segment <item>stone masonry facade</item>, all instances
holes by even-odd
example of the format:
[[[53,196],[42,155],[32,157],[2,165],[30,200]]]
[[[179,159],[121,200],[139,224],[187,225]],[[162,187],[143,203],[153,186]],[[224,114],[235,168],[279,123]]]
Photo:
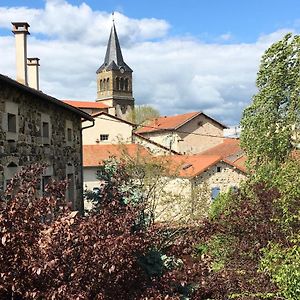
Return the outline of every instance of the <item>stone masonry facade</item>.
[[[0,188],[2,193],[7,183],[12,177],[21,167],[35,163],[48,164],[41,179],[41,183],[40,192],[43,193],[43,188],[50,178],[60,180],[68,179],[69,185],[66,194],[67,199],[71,202],[74,210],[82,210],[82,173],[81,175],[82,157],[81,116],[66,108],[51,102],[33,93],[27,92],[15,86],[12,86],[3,81],[0,81]]]

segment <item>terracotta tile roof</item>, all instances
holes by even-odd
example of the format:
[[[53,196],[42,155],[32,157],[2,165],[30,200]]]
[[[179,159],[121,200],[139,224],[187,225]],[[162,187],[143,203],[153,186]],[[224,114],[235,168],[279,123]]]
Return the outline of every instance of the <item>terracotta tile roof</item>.
[[[181,177],[194,177],[200,174],[221,160],[221,157],[217,155],[183,155],[179,156],[177,155],[173,155],[165,158],[173,172]]]
[[[232,162],[225,159],[218,155],[203,155],[182,155],[180,156],[176,155],[165,157],[164,159],[168,164],[174,174],[180,177],[188,178],[192,178],[197,176],[201,174],[213,166],[220,162],[225,163],[245,173],[246,172],[245,168]]]
[[[169,129],[175,129],[177,128],[201,113],[202,112],[190,112],[192,113],[188,113],[174,116],[167,116],[156,118],[150,122],[150,123],[143,127],[138,130],[137,129],[137,133],[144,133],[157,131]]]
[[[244,170],[246,173],[246,163],[247,157],[244,155],[243,155],[233,162],[233,164]]]
[[[83,145],[83,167],[95,167],[100,165],[103,161],[103,160],[107,159],[112,156],[115,156],[116,158],[120,158],[126,154],[133,157],[140,155],[142,156],[151,155],[145,148],[140,145],[136,144],[126,144],[122,145],[116,144],[108,144],[106,145]]]
[[[83,101],[65,100],[61,100],[65,103],[74,106],[74,107],[82,109],[83,108],[97,108],[99,109],[108,108],[109,106],[105,104],[100,102]]]
[[[235,161],[238,158],[243,154],[243,152],[240,146],[240,142],[239,139],[235,139],[227,138],[222,143],[218,145],[208,149],[198,154],[207,155],[218,155],[225,159],[226,158],[231,161]]]
[[[227,128],[226,126],[217,121],[212,118],[201,112],[190,112],[192,113],[187,113],[174,116],[166,116],[157,118],[153,120],[148,124],[142,127],[136,131],[136,132],[140,134],[153,132],[160,131],[171,130],[175,130],[182,126],[194,118],[199,115],[203,115],[222,126],[223,128]]]

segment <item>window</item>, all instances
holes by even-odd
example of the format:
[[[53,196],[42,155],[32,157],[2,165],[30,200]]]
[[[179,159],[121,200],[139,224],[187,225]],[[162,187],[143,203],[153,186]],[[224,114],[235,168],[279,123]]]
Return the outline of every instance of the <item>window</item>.
[[[102,84],[104,85],[102,85],[103,89],[101,90],[105,90],[106,88],[106,80],[104,79]]]
[[[100,85],[99,83],[100,89],[101,92],[103,89],[103,83],[101,79],[100,81]]]
[[[211,200],[214,201],[216,199],[220,192],[220,188],[218,187],[213,187],[211,190]]]
[[[45,195],[45,190],[46,186],[50,183],[51,177],[52,176],[43,176],[42,179],[42,195]]]
[[[125,80],[125,90],[128,91],[129,90],[128,79],[127,77]]]
[[[216,170],[217,172],[221,172],[221,167],[219,166],[217,166]]]
[[[12,132],[16,133],[16,115],[14,114],[9,113],[7,114],[8,128],[8,132]]]
[[[106,90],[109,90],[109,77],[107,80],[107,85]]]
[[[72,141],[72,129],[71,128],[67,128],[67,141],[70,142]]]
[[[49,136],[49,123],[47,122],[42,122],[42,137],[49,138],[50,134]]]
[[[120,83],[120,90],[124,90],[124,80],[125,79],[121,78]]]
[[[100,134],[100,141],[107,141],[109,136],[108,134]]]
[[[119,90],[120,88],[120,81],[118,77],[116,79],[116,90]]]

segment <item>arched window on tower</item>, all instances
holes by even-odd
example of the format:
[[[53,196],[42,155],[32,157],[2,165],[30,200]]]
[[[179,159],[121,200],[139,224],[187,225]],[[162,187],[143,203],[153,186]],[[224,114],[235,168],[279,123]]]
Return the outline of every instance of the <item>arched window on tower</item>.
[[[107,78],[107,87],[106,88],[108,92],[109,89],[109,78]]]
[[[116,90],[119,90],[120,88],[120,82],[119,77],[116,77]]]
[[[100,91],[104,90],[103,89],[103,83],[101,79],[100,81]]]
[[[124,91],[122,90],[124,90],[124,80],[125,79],[121,78],[120,83],[120,90]]]
[[[126,91],[130,90],[128,89],[129,87],[128,82],[128,78],[126,78],[125,81],[125,91]]]
[[[106,88],[106,79],[103,79],[103,89],[101,90],[105,90]]]

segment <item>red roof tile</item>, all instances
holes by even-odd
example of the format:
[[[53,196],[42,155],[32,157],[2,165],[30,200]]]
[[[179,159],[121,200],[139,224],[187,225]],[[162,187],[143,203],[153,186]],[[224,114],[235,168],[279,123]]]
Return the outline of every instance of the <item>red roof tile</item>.
[[[190,113],[182,114],[174,116],[166,116],[157,118],[153,120],[148,124],[144,126],[137,130],[137,133],[141,134],[145,133],[168,130],[175,130],[194,118],[199,115],[203,115],[208,118],[222,126],[223,128],[227,128],[226,126],[217,121],[212,118],[201,112],[192,112]]]
[[[174,116],[167,116],[156,118],[150,122],[150,123],[143,127],[138,130],[137,129],[137,133],[144,133],[157,131],[169,129],[175,129],[182,125],[191,119],[200,114],[202,113],[200,112],[190,112],[192,113],[188,113]]]
[[[165,157],[165,159],[171,167],[172,171],[177,174],[181,177],[185,177],[188,178],[197,176],[201,174],[213,166],[220,162],[223,162],[233,167],[238,169],[243,172],[246,172],[245,168],[241,166],[229,161],[224,159],[218,155],[203,155],[192,155],[178,156],[176,155]]]
[[[240,146],[240,142],[239,139],[234,139],[226,138],[222,143],[218,145],[208,149],[198,154],[207,155],[218,155],[222,157],[222,158],[226,158],[230,159],[230,161],[233,161],[242,155],[243,152]],[[230,157],[233,156],[231,160]]]
[[[166,158],[168,162],[175,174],[177,174],[181,177],[194,177],[200,174],[221,160],[221,157],[217,155],[182,155],[180,156],[174,155],[167,158]]]
[[[99,109],[108,108],[109,106],[105,104],[100,102],[83,101],[65,100],[61,100],[65,103],[74,106],[74,107],[82,109],[83,108],[97,108]]]
[[[122,145],[116,144],[109,144],[105,145],[83,145],[83,167],[95,167],[100,165],[103,161],[103,160],[107,159],[112,156],[115,156],[116,158],[120,158],[127,154],[132,157],[138,156],[139,155],[143,156],[150,155],[146,149],[140,145],[136,144],[126,144]]]

